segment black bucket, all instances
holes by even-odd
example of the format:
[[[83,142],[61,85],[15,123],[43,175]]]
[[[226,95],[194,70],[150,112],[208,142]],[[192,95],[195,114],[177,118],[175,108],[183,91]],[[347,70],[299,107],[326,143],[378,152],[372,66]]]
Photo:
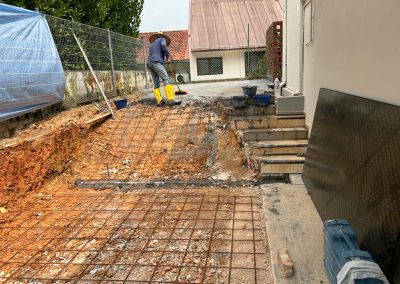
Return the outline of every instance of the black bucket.
[[[242,109],[246,107],[247,105],[247,97],[245,96],[234,96],[236,97],[232,97],[231,102],[232,100],[232,104],[235,109]]]
[[[242,88],[244,95],[245,95],[249,97],[253,97],[255,96],[257,92],[257,88],[259,87],[256,86],[246,86],[242,87]]]

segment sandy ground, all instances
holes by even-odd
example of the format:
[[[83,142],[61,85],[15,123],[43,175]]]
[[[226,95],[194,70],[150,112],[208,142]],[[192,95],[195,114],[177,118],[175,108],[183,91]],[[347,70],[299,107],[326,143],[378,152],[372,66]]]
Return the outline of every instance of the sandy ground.
[[[252,179],[253,173],[243,166],[244,159],[234,135],[223,127],[217,115],[209,109],[197,107],[173,108],[158,108],[151,106],[136,105],[116,113],[117,119],[108,121],[93,131],[78,136],[76,145],[68,155],[62,155],[64,162],[60,172],[45,177],[42,185],[29,190],[14,203],[9,203],[4,214],[0,214],[0,257],[0,282],[13,283],[136,283],[140,281],[162,283],[272,283],[272,278],[260,194],[257,189],[174,186],[167,188],[147,188],[125,191],[114,189],[100,190],[82,189],[74,185],[77,179],[98,182],[113,180],[125,182],[139,181],[170,180],[188,181],[195,180],[210,180],[215,176],[222,175],[230,180]],[[56,119],[57,123],[46,122],[50,128],[63,128],[63,119]],[[2,190],[2,196],[8,196],[10,190]]]

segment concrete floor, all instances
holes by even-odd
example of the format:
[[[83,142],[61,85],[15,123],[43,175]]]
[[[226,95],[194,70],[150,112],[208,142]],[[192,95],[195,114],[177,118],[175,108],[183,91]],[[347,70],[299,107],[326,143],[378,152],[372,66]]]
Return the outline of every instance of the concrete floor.
[[[262,93],[268,89],[267,83],[269,83],[269,81],[265,79],[260,79],[258,80],[242,80],[234,81],[212,82],[202,83],[186,84],[180,85],[181,89],[188,92],[190,96],[210,97],[217,96],[223,96],[242,95],[243,93],[241,87],[248,85],[258,86],[258,93]],[[152,96],[151,90],[146,90],[146,93],[148,93],[148,96]],[[174,90],[178,90],[178,89],[174,84]]]
[[[266,218],[266,224],[270,248],[273,276],[276,284],[290,284],[329,283],[323,265],[323,227],[322,222],[310,197],[301,179],[300,175],[294,175],[291,179],[292,184],[272,184],[262,186],[264,210]],[[281,273],[277,259],[277,251],[284,248],[288,248],[288,253],[294,264],[294,276],[290,278],[284,278]]]

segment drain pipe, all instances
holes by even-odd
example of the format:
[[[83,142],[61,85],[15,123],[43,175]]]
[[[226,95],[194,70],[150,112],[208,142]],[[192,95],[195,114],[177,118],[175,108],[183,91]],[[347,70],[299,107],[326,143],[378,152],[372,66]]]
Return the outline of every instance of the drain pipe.
[[[305,12],[304,14],[305,9],[305,5],[307,1],[301,0],[301,28],[299,42],[300,40],[300,49],[299,54],[300,52],[299,61],[299,90],[300,94],[303,94],[303,90],[304,84],[303,80],[304,78],[304,26]]]
[[[288,74],[287,65],[288,67],[287,58],[287,52],[288,50],[287,45],[288,37],[287,33],[288,19],[288,0],[285,0],[285,20],[283,24],[284,24],[284,35],[283,35],[285,40],[284,41],[285,59],[285,71],[284,78],[282,78],[282,81],[285,82],[287,81],[287,72]]]

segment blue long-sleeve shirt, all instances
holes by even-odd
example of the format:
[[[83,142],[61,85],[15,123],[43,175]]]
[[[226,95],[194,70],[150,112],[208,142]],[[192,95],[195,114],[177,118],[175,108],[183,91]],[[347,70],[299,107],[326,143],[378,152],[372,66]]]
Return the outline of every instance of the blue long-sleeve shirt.
[[[166,39],[161,37],[158,37],[150,46],[149,51],[149,55],[147,61],[148,62],[153,62],[164,63],[164,58],[169,58],[169,53],[167,48]]]

